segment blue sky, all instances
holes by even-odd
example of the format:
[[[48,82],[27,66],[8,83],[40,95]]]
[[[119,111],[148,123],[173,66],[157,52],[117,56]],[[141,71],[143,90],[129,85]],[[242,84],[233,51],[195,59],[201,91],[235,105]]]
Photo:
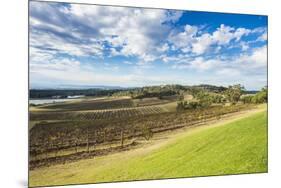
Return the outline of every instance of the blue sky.
[[[31,88],[57,87],[63,85],[103,85],[128,87],[167,84],[181,84],[185,85],[210,84],[226,86],[239,83],[252,90],[261,88],[267,84],[267,16],[216,13],[172,10],[131,8],[89,5],[30,1],[30,84]]]

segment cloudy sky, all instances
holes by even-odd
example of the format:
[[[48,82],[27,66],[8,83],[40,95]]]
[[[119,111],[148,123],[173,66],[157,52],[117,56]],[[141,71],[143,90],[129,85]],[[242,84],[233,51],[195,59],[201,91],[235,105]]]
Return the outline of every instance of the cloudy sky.
[[[42,2],[30,2],[30,84],[31,88],[57,87],[64,85],[102,85],[127,87],[166,84],[182,84],[186,85],[203,84],[226,85],[240,83],[248,89],[259,89],[267,84],[267,17],[261,16],[214,13],[152,9],[128,8],[90,5]]]

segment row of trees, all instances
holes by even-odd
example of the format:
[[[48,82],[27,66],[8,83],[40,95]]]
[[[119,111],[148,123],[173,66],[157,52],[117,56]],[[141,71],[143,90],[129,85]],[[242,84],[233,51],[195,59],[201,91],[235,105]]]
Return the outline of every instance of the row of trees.
[[[95,89],[30,89],[29,96],[31,98],[66,98],[69,96],[79,95],[90,96],[100,97],[101,96],[110,96],[114,93],[118,92],[121,89],[97,89],[93,88]]]
[[[214,103],[218,104],[219,103],[225,103],[226,101],[226,100],[222,95],[218,94],[205,92],[202,89],[202,91],[194,93],[193,92],[193,96],[196,100],[188,102],[189,101],[185,101],[183,97],[179,97],[180,101],[179,99],[177,106],[177,110],[179,111],[187,109],[196,109],[205,108],[210,106]]]
[[[136,88],[130,88],[115,92],[112,96],[129,96],[133,98],[139,99],[153,97],[157,97],[161,99],[162,97],[166,96],[179,95],[184,92],[192,93],[195,92],[203,90],[206,91],[216,93],[220,93],[226,90],[228,88],[221,86],[216,86],[203,84],[205,85],[203,85],[187,86],[175,84],[171,84],[171,85],[148,86]]]
[[[264,88],[259,92],[254,95],[247,95],[241,98],[241,99],[243,102],[244,103],[256,103],[254,104],[262,103],[266,103],[268,100],[268,90],[266,87]]]
[[[134,99],[141,99],[145,98],[156,97],[161,98],[165,96],[171,96],[179,94],[180,92],[186,90],[184,86],[178,85],[162,85],[158,86],[149,86],[137,88],[133,88],[117,92],[112,95],[115,96],[129,96]]]
[[[228,101],[232,104],[236,104],[240,99],[241,95],[245,92],[245,88],[239,84],[231,86],[229,86],[227,90],[225,90],[223,94],[225,95]]]
[[[235,85],[230,86],[226,89],[219,93],[209,92],[205,90],[198,88],[193,88],[190,92],[195,100],[189,102],[184,100],[184,95],[182,94],[180,95],[179,100],[177,106],[177,110],[179,111],[187,109],[195,109],[208,107],[213,104],[224,104],[228,102],[232,105],[234,105],[240,101],[244,103],[263,103],[267,102],[267,87],[264,88],[259,92],[254,95],[247,95],[243,96],[246,92],[244,87],[239,84]]]

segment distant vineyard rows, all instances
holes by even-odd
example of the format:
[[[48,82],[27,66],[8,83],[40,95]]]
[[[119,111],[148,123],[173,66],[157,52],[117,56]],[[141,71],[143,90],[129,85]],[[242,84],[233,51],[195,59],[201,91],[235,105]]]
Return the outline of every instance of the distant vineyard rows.
[[[38,108],[47,109],[54,109],[58,111],[73,111],[90,110],[94,110],[111,109],[124,108],[133,107],[134,105],[132,100],[130,99],[125,99],[111,100],[104,99],[100,100],[86,100],[77,102],[69,103],[61,103],[48,105],[40,107]]]
[[[145,106],[147,107],[127,108],[102,110],[98,110],[87,112],[32,112],[30,115],[30,120],[34,121],[47,120],[86,120],[107,119],[122,118],[127,117],[140,116],[165,112],[163,108],[155,106]]]

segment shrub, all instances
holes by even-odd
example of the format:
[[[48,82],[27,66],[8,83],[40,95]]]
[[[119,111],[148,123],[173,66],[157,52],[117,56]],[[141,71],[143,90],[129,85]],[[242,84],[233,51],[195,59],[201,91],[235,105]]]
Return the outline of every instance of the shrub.
[[[185,101],[180,101],[179,103],[178,101],[177,110],[178,111],[188,110],[199,109],[205,107],[209,106],[207,104],[207,103],[202,102],[198,101],[193,101],[189,102]]]
[[[253,99],[254,96],[250,95],[249,95],[242,97],[241,100],[244,104],[252,103]]]
[[[191,102],[186,105],[186,109],[198,109],[203,107],[202,103],[201,103],[198,101],[193,101]]]
[[[263,103],[267,102],[267,91],[262,91],[258,92],[252,99],[252,102],[255,103]]]
[[[226,97],[231,104],[235,104],[239,101],[240,97],[242,94],[244,90],[244,87],[239,84],[236,85],[230,86],[229,86],[227,90],[224,93]]]
[[[266,103],[268,99],[267,94],[267,88],[263,88],[262,90],[257,93],[253,96],[249,95],[247,96],[243,96],[245,97],[241,98],[241,101],[244,103],[253,103],[257,104],[262,103]]]

